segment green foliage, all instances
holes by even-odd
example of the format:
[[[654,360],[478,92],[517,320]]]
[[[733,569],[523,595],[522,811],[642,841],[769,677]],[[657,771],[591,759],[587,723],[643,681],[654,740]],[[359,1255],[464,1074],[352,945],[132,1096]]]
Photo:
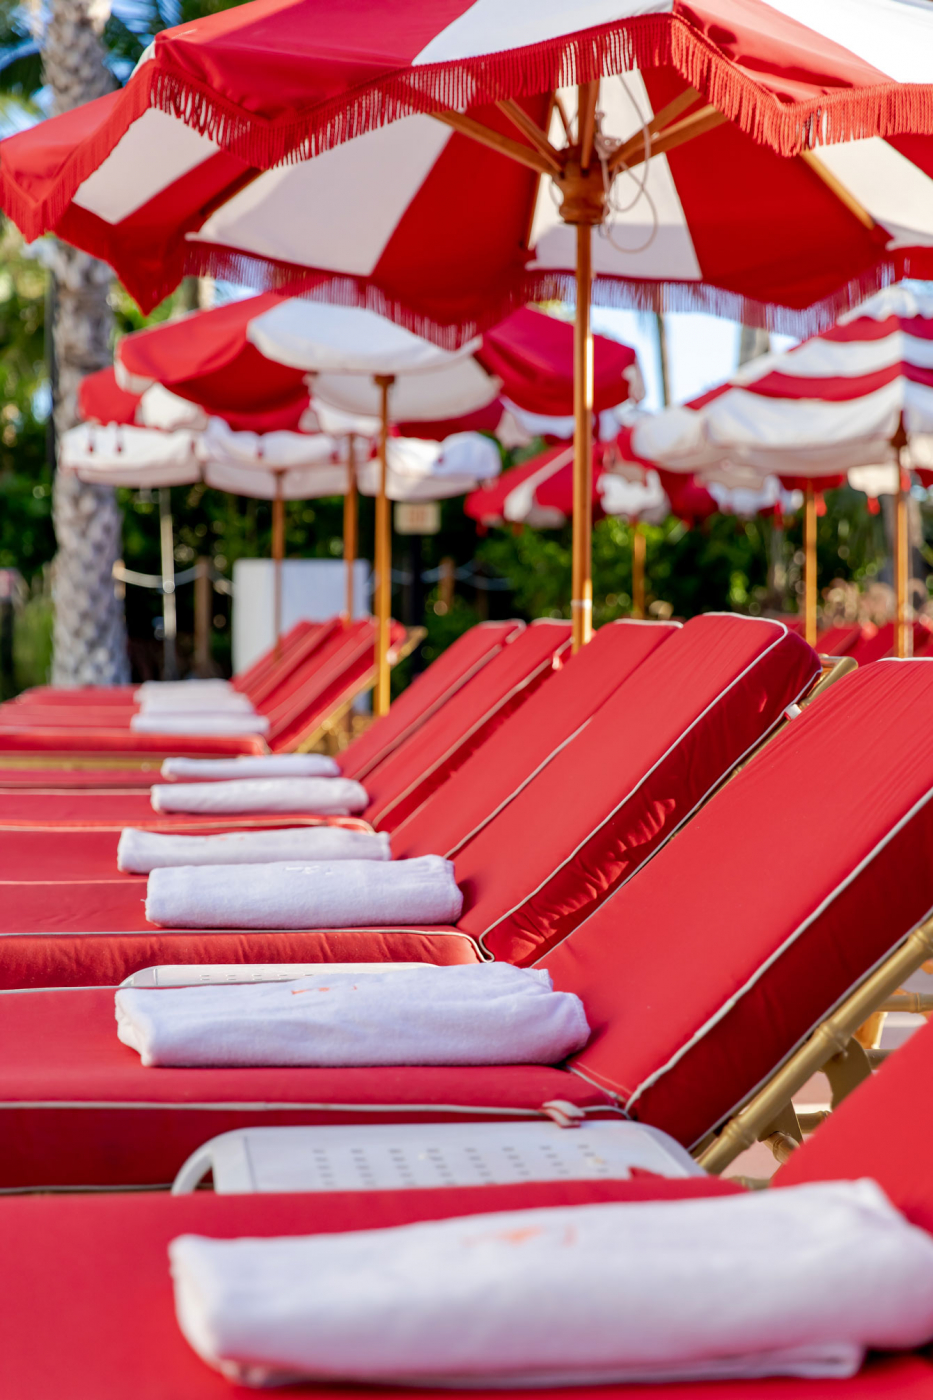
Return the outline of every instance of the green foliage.
[[[773,538],[773,522],[767,517],[745,521],[732,516],[715,516],[691,530],[673,516],[661,525],[639,527],[646,537],[646,588],[648,608],[654,615],[688,617],[699,612],[724,609],[755,613],[765,610],[794,611],[802,588],[802,513],[786,520],[783,537]],[[515,609],[525,616],[570,616],[571,534],[569,525],[560,531],[494,530],[476,551],[494,572],[513,580]],[[864,495],[846,488],[826,493],[826,512],[818,521],[818,578],[821,591],[836,578],[869,583],[885,564],[885,543],[881,516],[867,513]],[[633,526],[620,518],[605,518],[595,525],[593,535],[594,620],[596,626],[629,613],[631,607]],[[772,570],[777,546],[778,570]]]
[[[19,237],[8,230],[0,240],[0,567],[16,567],[29,579],[51,558],[55,544],[51,523],[51,477],[47,464],[45,406],[42,401],[46,378],[44,351],[45,272],[37,262],[23,258]]]
[[[53,612],[51,598],[43,589],[34,594],[16,614],[13,643],[14,676],[17,690],[47,683],[50,674],[52,655]]]
[[[0,110],[14,111],[16,106],[32,115],[38,115],[33,98],[42,85],[42,60],[39,46],[30,30],[25,8],[14,0],[0,0]]]

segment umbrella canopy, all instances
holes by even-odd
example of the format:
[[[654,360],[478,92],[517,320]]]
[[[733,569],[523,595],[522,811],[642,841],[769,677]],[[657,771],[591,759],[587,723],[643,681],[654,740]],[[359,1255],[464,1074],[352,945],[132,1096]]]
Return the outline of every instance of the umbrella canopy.
[[[839,475],[854,467],[871,466],[891,457],[891,442],[902,421],[919,457],[933,460],[933,296],[927,291],[900,285],[877,294],[826,332],[782,353],[762,356],[741,367],[728,381],[689,403],[639,420],[630,433],[633,449],[676,470],[713,467],[724,459],[757,475],[773,474],[820,479]]]
[[[786,484],[801,484],[807,489],[807,639],[816,633],[815,524],[814,490],[840,484],[849,470],[889,464],[898,475],[898,539],[895,566],[898,615],[898,654],[910,653],[906,503],[910,468],[933,465],[933,297],[926,291],[899,285],[879,293],[827,331],[782,354],[764,356],[742,367],[731,380],[689,404],[639,421],[629,434],[633,451],[678,470],[715,469],[718,463],[759,477],[778,472]]]
[[[573,515],[573,448],[555,446],[508,470],[491,484],[472,493],[463,504],[466,514],[485,527],[507,524],[526,524],[534,528],[561,528]],[[650,470],[626,477],[615,474],[607,464],[607,450],[601,445],[594,450],[593,481],[593,507],[602,514],[623,515],[632,519],[663,520],[669,512],[670,505],[657,472]]]
[[[620,277],[676,289],[677,304],[739,309],[748,301],[803,309],[896,263],[899,247],[931,241],[933,219],[924,151],[903,134],[933,131],[933,103],[926,82],[933,67],[933,16],[907,0],[864,0],[857,14],[760,0],[610,0],[520,8],[457,0],[401,0],[375,7],[360,0],[335,8],[326,0],[267,0],[161,32],[125,89],[4,142],[0,200],[29,238],[50,229],[109,260],[132,291],[153,305],[190,269],[272,279],[306,268],[341,277],[341,295],[461,332],[497,318],[505,306],[566,286],[575,268],[574,238],[555,218],[545,173],[573,200],[565,158],[546,149],[539,131],[556,137],[563,116],[550,99],[563,85],[602,79],[599,157],[608,176],[619,176],[609,230],[595,250],[596,295],[618,296],[602,282]],[[820,160],[779,161],[819,142]],[[842,153],[833,143],[855,139],[863,149]],[[488,218],[489,190],[495,190],[496,218]]]
[[[125,338],[118,348],[118,376],[126,387],[140,391],[155,381],[202,400],[196,369],[200,357],[212,380],[225,364],[240,378],[243,358],[251,365],[259,354],[268,383],[298,372],[312,386],[319,425],[334,432],[379,433],[387,440],[390,397],[392,418],[439,433],[492,409],[497,417],[549,413],[546,424],[556,426],[573,405],[573,327],[533,309],[522,308],[497,327],[456,350],[446,350],[364,307],[334,306],[298,298],[264,296],[213,312],[195,313],[184,322],[189,332],[181,355],[177,326],[157,327]],[[488,464],[480,471],[471,464],[443,479],[434,472],[399,473],[386,461],[386,489],[378,510],[376,579],[388,576],[390,518],[384,502],[393,498],[420,499],[466,491],[494,472]],[[643,392],[634,350],[602,337],[596,347],[596,410],[609,409]],[[380,665],[376,701],[379,713],[388,705],[388,666]],[[376,606],[387,636],[389,599],[379,587]]]
[[[124,389],[139,393],[156,383],[230,421],[233,405],[239,413],[268,411],[287,403],[298,419],[308,404],[308,370],[320,370],[326,353],[329,371],[315,376],[313,393],[329,402],[324,383],[332,381],[337,397],[348,396],[359,413],[355,394],[363,393],[363,411],[376,418],[379,401],[371,386],[335,372],[340,348],[364,347],[353,362],[370,373],[394,373],[407,376],[395,393],[394,416],[404,432],[410,425],[449,427],[451,422],[491,409],[489,416],[467,426],[493,430],[505,409],[561,420],[573,413],[573,324],[529,308],[521,308],[480,337],[465,356],[450,356],[374,314],[266,294],[203,311],[122,337],[116,352],[117,375]],[[602,412],[643,394],[643,386],[634,349],[598,335],[594,339],[594,409]],[[310,364],[313,342],[320,353]],[[420,366],[425,375],[409,381]]]
[[[151,428],[111,423],[104,425],[85,423],[65,431],[59,439],[58,465],[61,470],[74,472],[85,482],[135,488],[167,487],[193,484],[201,479],[201,464],[198,452],[197,434],[186,429],[169,432]]]

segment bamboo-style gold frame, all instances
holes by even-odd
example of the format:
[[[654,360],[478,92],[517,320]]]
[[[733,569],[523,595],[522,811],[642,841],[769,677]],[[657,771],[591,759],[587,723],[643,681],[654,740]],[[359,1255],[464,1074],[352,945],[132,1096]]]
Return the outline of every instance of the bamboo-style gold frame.
[[[799,1119],[793,1111],[792,1098],[816,1072],[827,1071],[834,1079],[834,1103],[871,1072],[871,1064],[868,1055],[855,1038],[856,1033],[871,1015],[887,1007],[906,980],[933,956],[933,916],[908,935],[900,947],[866,977],[829,1017],[825,1020],[715,1136],[701,1144],[695,1154],[699,1164],[712,1174],[722,1173],[741,1153],[759,1141],[779,1137],[772,1145],[778,1159],[792,1149],[786,1139],[800,1141]]]
[[[315,749],[319,744],[328,742],[343,726],[355,700],[375,688],[378,681],[379,669],[375,662],[365,678],[346,692],[316,728],[303,735],[293,751],[305,754]],[[390,668],[405,659],[423,641],[427,634],[426,628],[422,627],[407,628],[405,637],[399,645],[392,649],[391,656],[387,663]]]

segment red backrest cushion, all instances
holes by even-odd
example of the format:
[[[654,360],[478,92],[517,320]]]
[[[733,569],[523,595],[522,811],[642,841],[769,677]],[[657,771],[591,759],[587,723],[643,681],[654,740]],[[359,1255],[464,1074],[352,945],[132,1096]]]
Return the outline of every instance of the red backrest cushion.
[[[521,714],[509,717],[460,768],[412,814],[395,826],[392,835],[392,852],[397,859],[432,853],[450,856],[496,814],[539,771],[651,653],[676,633],[680,624],[640,622],[627,620],[605,624],[586,647],[570,658],[550,677],[545,691],[533,694],[521,708]]]
[[[369,772],[365,784],[371,801],[364,815],[377,830],[390,831],[407,815],[411,814],[489,738],[493,732],[555,673],[555,666],[570,650],[571,632],[570,623],[542,619],[533,623],[506,646],[382,762]]]
[[[559,986],[582,995],[594,1035],[574,1064],[586,1077],[617,1094],[631,1116],[659,1126],[690,1146],[735,1110],[848,992],[933,909],[933,725],[933,661],[885,661],[845,677],[794,720],[723,789],[651,863],[543,961]]]
[[[265,712],[269,700],[283,683],[287,681],[299,668],[305,666],[311,656],[319,655],[326,642],[343,631],[343,622],[338,616],[326,622],[311,626],[287,647],[283,645],[279,659],[270,661],[261,675],[249,686],[247,693],[255,708]]]
[[[233,676],[233,685],[239,690],[249,693],[252,685],[261,680],[276,663],[276,649],[274,645],[262,653],[249,667]],[[279,659],[284,656],[301,641],[303,637],[320,625],[303,618],[281,636],[279,643]]]
[[[360,781],[402,743],[499,652],[505,643],[518,636],[524,628],[524,623],[511,620],[503,622],[486,622],[472,627],[454,642],[419,676],[415,678],[392,704],[388,715],[378,719],[337,758],[343,774]]]
[[[303,683],[289,686],[288,698],[279,702],[269,715],[271,723],[269,745],[276,753],[293,749],[309,736],[341,705],[372,684],[375,674],[375,623],[371,618],[352,625],[339,636],[332,652],[327,644],[309,664],[310,674]],[[405,628],[393,621],[390,626],[390,648],[398,648],[406,637]]]
[[[573,740],[456,856],[456,873],[466,901],[459,926],[474,935],[493,956],[523,965],[534,961],[574,929],[618,885],[631,877],[750,749],[760,741],[820,672],[819,659],[802,639],[777,622],[725,615],[709,615],[691,620],[663,646],[654,651]]]

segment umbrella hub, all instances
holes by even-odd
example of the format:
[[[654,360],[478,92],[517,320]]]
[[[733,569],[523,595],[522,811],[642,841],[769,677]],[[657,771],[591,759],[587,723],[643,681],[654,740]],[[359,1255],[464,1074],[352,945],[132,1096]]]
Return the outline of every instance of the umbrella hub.
[[[601,164],[597,161],[584,171],[578,154],[568,153],[564,158],[561,172],[552,176],[561,194],[560,214],[564,222],[573,225],[584,225],[597,226],[604,222],[608,209],[608,198],[607,185]]]

